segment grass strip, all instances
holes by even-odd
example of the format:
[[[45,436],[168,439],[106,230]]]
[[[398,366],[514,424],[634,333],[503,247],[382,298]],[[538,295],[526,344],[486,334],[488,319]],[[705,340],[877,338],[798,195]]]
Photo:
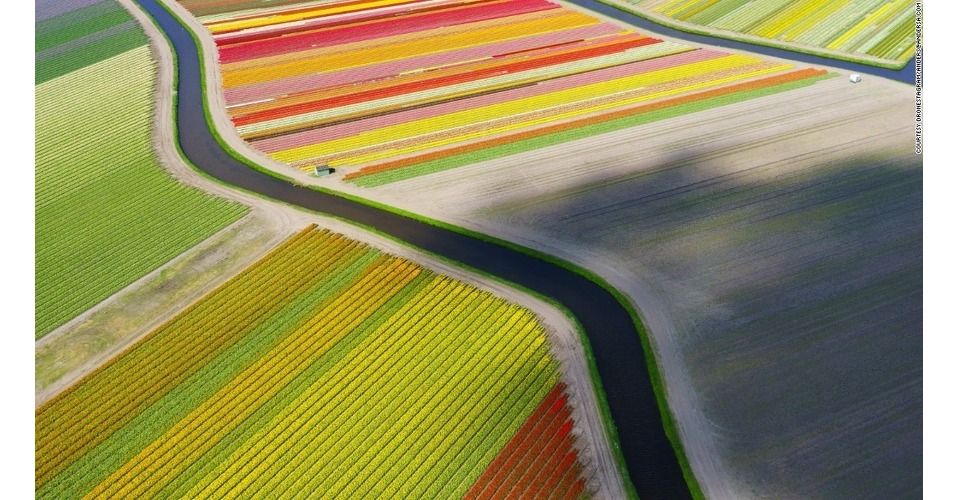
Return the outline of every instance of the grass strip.
[[[142,30],[131,22],[131,29],[118,36],[133,36],[136,47],[35,86],[36,150],[35,200],[37,245],[35,268],[35,338],[41,337],[242,217],[250,209],[187,186],[173,179],[158,162],[152,141],[156,67]],[[44,63],[38,62],[38,71],[43,71]]]

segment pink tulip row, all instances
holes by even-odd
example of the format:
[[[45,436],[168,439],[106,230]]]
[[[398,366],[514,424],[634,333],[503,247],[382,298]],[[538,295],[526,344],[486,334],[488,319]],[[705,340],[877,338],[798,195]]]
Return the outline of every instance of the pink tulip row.
[[[499,56],[505,54],[613,35],[623,30],[609,22],[586,27],[511,40],[422,56],[395,60],[386,63],[357,67],[333,73],[320,73],[275,80],[244,86],[224,89],[227,105],[234,106],[240,104],[258,101],[284,95],[291,95],[316,89],[387,78],[406,72]]]

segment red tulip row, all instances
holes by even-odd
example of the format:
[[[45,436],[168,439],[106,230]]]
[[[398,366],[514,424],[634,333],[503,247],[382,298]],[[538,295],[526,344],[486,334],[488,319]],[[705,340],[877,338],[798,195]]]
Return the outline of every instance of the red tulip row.
[[[354,25],[308,31],[298,30],[295,34],[289,33],[284,36],[277,36],[245,43],[221,45],[219,49],[221,63],[225,64],[313,49],[388,37],[432,29],[459,25],[558,8],[559,5],[542,0],[514,0],[506,2],[492,2],[462,7],[448,8],[439,12],[394,17],[379,21],[359,23]]]
[[[518,431],[485,470],[463,498],[470,499],[562,497],[572,492],[574,497],[583,490],[586,481],[581,477],[582,465],[578,460],[572,433],[573,422],[565,391],[565,385],[561,382],[556,385]],[[575,479],[569,484],[563,484],[566,478]]]

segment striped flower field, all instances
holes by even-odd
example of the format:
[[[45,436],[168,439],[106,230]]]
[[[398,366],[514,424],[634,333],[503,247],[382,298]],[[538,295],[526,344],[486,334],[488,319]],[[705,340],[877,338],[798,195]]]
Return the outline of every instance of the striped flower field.
[[[309,227],[36,411],[36,486],[38,498],[207,498],[328,496],[334,493],[345,498],[579,498],[588,496],[587,481],[591,476],[579,459],[570,404],[542,326],[531,312],[495,296],[325,230]]]
[[[786,74],[792,69],[786,64],[669,42],[635,32],[548,0],[397,0],[312,2],[219,0],[180,0],[209,30],[218,48],[227,111],[243,140],[277,160],[306,171],[323,164],[346,169],[346,178],[360,185],[372,186],[430,172],[419,164],[557,132],[571,123],[593,123],[648,111],[647,105],[682,96],[710,96],[718,89]],[[800,70],[804,79],[819,76]],[[765,80],[772,89],[779,80]]]
[[[821,48],[851,54],[862,54],[890,61],[905,62],[915,54],[915,2],[904,0],[625,0],[641,8],[680,21],[727,31],[758,36],[762,38]]]

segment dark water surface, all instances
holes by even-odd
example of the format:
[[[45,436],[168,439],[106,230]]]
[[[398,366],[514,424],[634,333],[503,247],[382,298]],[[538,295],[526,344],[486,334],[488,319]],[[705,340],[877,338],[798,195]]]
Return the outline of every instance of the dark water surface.
[[[554,298],[574,313],[588,335],[633,484],[642,498],[682,499],[690,497],[676,457],[664,431],[638,334],[627,311],[604,289],[578,274],[507,248],[426,224],[422,222],[335,196],[291,184],[248,167],[225,152],[213,137],[204,115],[197,48],[188,31],[154,0],[138,0],[139,4],[156,20],[173,43],[179,64],[178,115],[179,140],[184,153],[197,167],[219,180],[269,197],[372,227],[427,251],[449,258]]]

